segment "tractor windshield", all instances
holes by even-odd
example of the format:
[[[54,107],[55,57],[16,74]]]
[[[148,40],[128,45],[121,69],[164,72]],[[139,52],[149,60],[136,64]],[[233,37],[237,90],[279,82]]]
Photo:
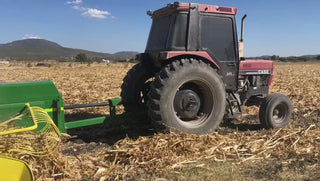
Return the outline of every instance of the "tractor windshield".
[[[145,52],[148,53],[163,51],[185,50],[185,44],[187,29],[187,13],[179,12],[180,13],[175,13],[164,17],[154,18],[153,21],[148,40],[146,50]]]
[[[172,19],[172,15],[166,17],[155,19],[153,21],[152,26],[150,32],[148,41],[147,46],[147,50],[152,51],[162,50],[166,48],[166,45],[169,32],[170,26]]]

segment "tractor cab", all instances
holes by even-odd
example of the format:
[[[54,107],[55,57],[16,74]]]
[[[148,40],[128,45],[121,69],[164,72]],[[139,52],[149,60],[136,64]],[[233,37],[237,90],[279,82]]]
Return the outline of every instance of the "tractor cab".
[[[153,12],[148,11],[148,15],[150,15],[153,21],[148,40],[144,56],[144,59],[152,60],[154,62],[160,62],[161,65],[171,62],[167,59],[173,59],[187,54],[195,57],[196,58],[202,58],[213,66],[223,78],[226,85],[226,89],[233,91],[237,89],[237,82],[239,63],[239,56],[237,35],[235,17],[237,10],[236,8],[190,3],[184,3],[176,2]]]

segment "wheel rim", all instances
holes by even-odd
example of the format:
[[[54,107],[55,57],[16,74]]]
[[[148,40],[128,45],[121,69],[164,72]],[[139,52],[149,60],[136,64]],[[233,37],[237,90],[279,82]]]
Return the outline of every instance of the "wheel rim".
[[[274,122],[278,123],[282,123],[286,118],[288,113],[288,107],[283,103],[281,103],[277,105],[274,109],[272,115],[273,120],[274,118]]]
[[[188,127],[196,127],[202,124],[207,121],[208,117],[210,116],[213,111],[214,105],[213,95],[214,93],[205,81],[198,80],[185,81],[179,88],[177,92],[175,93],[173,105],[176,115],[180,123]]]

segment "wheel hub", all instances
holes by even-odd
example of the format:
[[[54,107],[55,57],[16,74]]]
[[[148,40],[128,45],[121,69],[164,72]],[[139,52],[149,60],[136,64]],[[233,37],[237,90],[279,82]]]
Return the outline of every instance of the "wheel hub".
[[[275,122],[280,123],[284,120],[286,115],[287,109],[284,104],[281,104],[277,105],[273,111],[273,118]]]
[[[177,113],[177,117],[178,116],[182,119],[191,119],[196,117],[199,111],[201,103],[200,99],[197,93],[192,90],[181,90],[177,92],[174,99],[174,108]]]

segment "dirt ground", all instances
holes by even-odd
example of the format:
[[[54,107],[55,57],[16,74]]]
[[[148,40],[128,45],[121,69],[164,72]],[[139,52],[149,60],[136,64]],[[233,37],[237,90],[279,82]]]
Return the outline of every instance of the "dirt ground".
[[[320,174],[320,117],[320,63],[309,62],[307,63],[276,63],[274,80],[270,92],[281,92],[289,97],[293,105],[292,121],[287,128],[280,130],[264,130],[259,123],[257,107],[246,108],[243,115],[237,119],[224,121],[216,133],[208,135],[167,134],[155,133],[147,118],[136,120],[126,120],[106,125],[70,130],[58,150],[50,157],[40,158],[24,155],[23,159],[31,165],[37,180],[320,180]],[[51,67],[36,67],[21,63],[9,66],[0,64],[0,82],[9,82],[43,80],[52,80],[63,97],[65,105],[72,104],[103,102],[110,98],[119,97],[122,80],[133,64],[93,64],[89,66],[85,64],[73,64],[53,63]],[[74,111],[66,111],[66,118],[70,120],[75,119],[82,119],[86,117],[108,114],[108,110],[103,108]],[[123,112],[122,107],[117,112]]]

